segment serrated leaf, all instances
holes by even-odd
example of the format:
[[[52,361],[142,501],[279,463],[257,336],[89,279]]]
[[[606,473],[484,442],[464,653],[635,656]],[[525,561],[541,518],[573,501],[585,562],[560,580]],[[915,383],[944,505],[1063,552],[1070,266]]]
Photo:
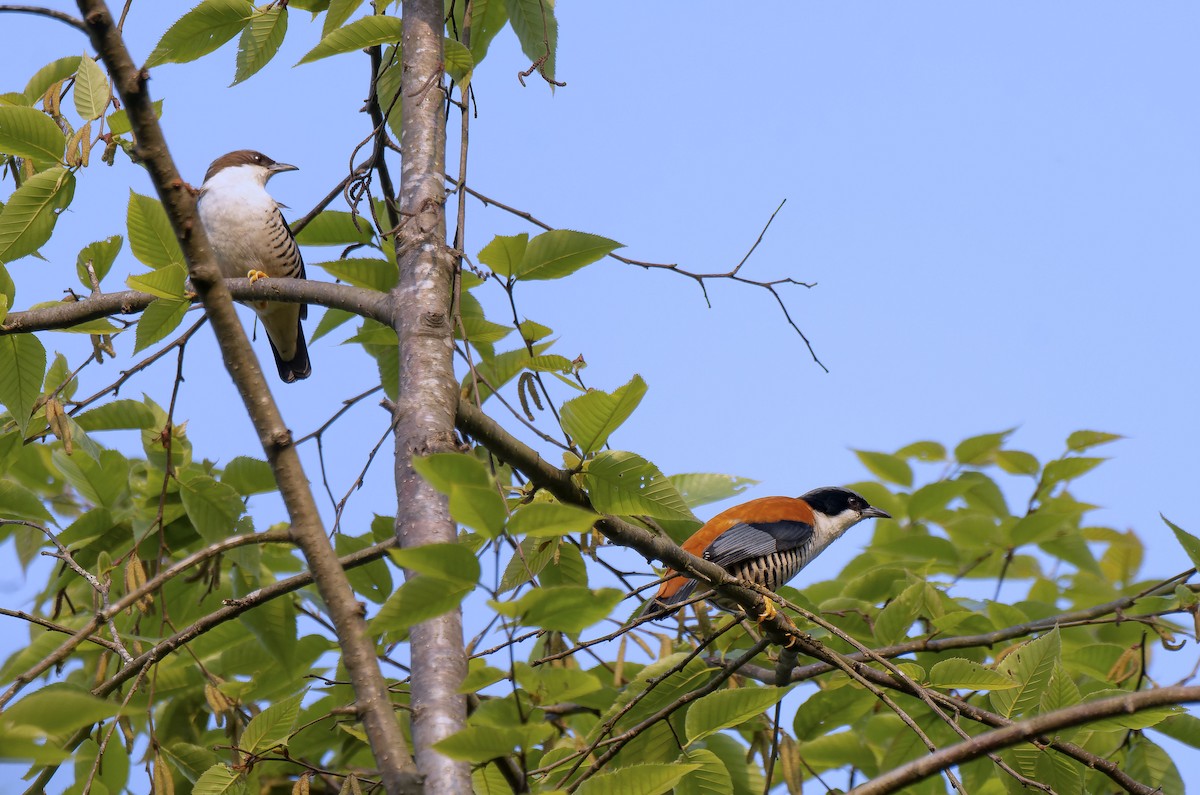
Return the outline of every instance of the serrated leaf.
[[[511,25],[519,40],[523,53],[534,63],[541,61],[543,73],[553,81],[555,74],[558,25],[555,17],[553,4],[542,0],[504,0]]]
[[[336,279],[358,287],[386,292],[395,286],[398,280],[398,267],[387,259],[345,259],[330,262],[318,263],[317,267],[322,268]]]
[[[206,542],[211,543],[224,539],[233,533],[235,523],[245,510],[241,497],[230,485],[218,482],[206,474],[181,474],[179,492],[185,512],[200,535]]]
[[[758,715],[778,702],[792,690],[794,686],[784,687],[748,687],[720,690],[704,696],[696,701],[689,707],[685,722],[685,731],[688,745],[718,731],[737,726]]]
[[[408,548],[390,550],[389,555],[396,564],[420,574],[439,578],[456,586],[473,587],[479,579],[481,571],[479,563],[474,554],[468,547],[455,543],[437,543]]]
[[[23,91],[25,105],[31,106],[44,96],[49,87],[75,74],[79,67],[81,56],[68,56],[56,60],[39,69],[28,81]]]
[[[599,512],[623,515],[642,515],[665,519],[695,519],[677,490],[655,465],[633,453],[621,451],[607,451],[598,454],[590,461],[584,474],[584,480],[594,508]]]
[[[935,663],[929,670],[929,684],[934,687],[949,689],[996,690],[1018,687],[1017,683],[997,671],[965,658],[948,658]]]
[[[474,63],[478,64],[483,60],[493,39],[506,25],[508,20],[507,13],[503,0],[473,0],[466,9],[470,11],[470,46]]]
[[[149,294],[161,299],[181,299],[185,294],[186,271],[182,265],[172,264],[146,273],[128,276],[125,284],[132,289]]]
[[[455,83],[462,87],[469,85],[470,77],[474,67],[474,59],[470,50],[460,42],[454,39],[446,37],[443,41],[443,63],[445,71]]]
[[[153,427],[155,423],[155,417],[150,408],[140,401],[129,399],[118,399],[89,410],[74,417],[80,427],[89,432],[112,430],[141,429]]]
[[[164,209],[158,200],[138,194],[131,190],[127,211],[127,228],[132,252],[137,259],[144,264],[156,269],[174,264],[186,267],[186,261]]]
[[[16,519],[22,519],[44,523],[53,521],[51,514],[47,511],[40,498],[31,490],[12,480],[0,479],[0,517]]]
[[[115,111],[108,116],[106,122],[109,128],[109,134],[116,136],[120,136],[130,133],[132,129],[126,110],[122,109]],[[163,113],[163,106],[164,100],[159,99],[153,102],[154,113],[156,118],[161,118]]]
[[[1166,718],[1154,726],[1154,730],[1194,748],[1200,749],[1200,718],[1186,713],[1182,713]]]
[[[73,174],[65,169],[56,167],[38,173],[29,178],[11,194],[8,201],[0,211],[0,263],[10,262],[34,252],[50,239],[59,214],[69,205],[74,195],[75,179]]]
[[[577,790],[578,795],[660,795],[671,791],[682,778],[698,768],[699,764],[661,763],[637,764],[599,774],[585,781]]]
[[[91,278],[87,270],[87,263],[91,263],[97,282],[101,282],[110,270],[123,244],[123,237],[119,235],[114,235],[102,240],[91,243],[83,247],[77,256],[76,267],[78,278],[85,289],[91,290],[93,286]]]
[[[489,601],[489,605],[500,614],[519,619],[524,626],[538,627],[574,635],[606,618],[624,595],[620,590],[610,588],[594,589],[578,586],[557,586],[546,588],[534,588],[516,600],[507,602]]]
[[[104,113],[112,98],[111,89],[107,76],[92,58],[84,56],[80,59],[74,87],[74,102],[77,113],[85,120],[99,119]]]
[[[254,12],[254,8],[250,0],[205,0],[188,12],[169,28],[157,44],[145,64],[145,69],[166,63],[183,63],[192,61],[216,50],[240,32]]]
[[[316,328],[309,339],[310,344],[335,330],[339,327],[357,316],[353,313],[348,311],[334,308],[328,308],[324,313]]]
[[[514,236],[496,236],[478,253],[478,260],[489,267],[496,274],[503,277],[511,277],[520,267],[525,255],[529,240],[528,233],[521,233]]]
[[[882,480],[893,482],[905,487],[911,487],[913,480],[913,474],[910,465],[902,458],[887,453],[855,450],[854,452],[867,469]]]
[[[301,701],[306,692],[301,692],[278,701],[265,709],[248,723],[238,745],[246,753],[260,755],[278,746],[287,746],[287,740],[294,729],[299,713]]]
[[[1088,723],[1087,727],[1095,731],[1104,731],[1121,730],[1138,731],[1155,726],[1166,718],[1183,713],[1183,706],[1171,704],[1146,708],[1132,713],[1116,714],[1098,721]],[[1117,689],[1095,691],[1088,694],[1084,702],[1093,702],[1109,698],[1130,696],[1129,692]]]
[[[371,243],[373,236],[373,229],[369,219],[346,211],[324,210],[316,216],[295,235],[298,244],[308,246],[321,246],[330,245],[342,246]]]
[[[15,726],[35,727],[52,736],[60,735],[72,730],[118,714],[120,708],[118,704],[98,698],[65,685],[49,685],[27,695],[0,713],[0,726],[11,728]]]
[[[707,749],[692,749],[685,752],[680,758],[681,763],[697,765],[696,769],[689,773],[675,785],[674,791],[675,795],[729,795],[733,790],[732,778],[726,765],[714,752]]]
[[[66,136],[50,116],[43,112],[31,107],[0,105],[0,152],[30,159],[43,168],[61,162],[66,143]]]
[[[369,623],[369,631],[373,636],[401,632],[416,624],[458,608],[464,598],[473,590],[473,586],[460,585],[428,575],[417,575],[410,578],[391,595]]]
[[[670,476],[671,481],[689,508],[694,508],[740,495],[750,486],[757,485],[758,481],[752,479],[731,475],[712,473],[683,473]]]
[[[245,80],[263,68],[277,53],[286,35],[288,23],[288,15],[285,6],[276,6],[264,11],[255,11],[248,25],[243,29],[239,42],[234,85]]]
[[[217,763],[207,769],[196,781],[192,789],[192,795],[244,795],[247,791],[247,784],[244,773],[235,770],[222,763]]]
[[[400,18],[383,15],[372,15],[357,20],[345,26],[331,31],[322,38],[320,42],[297,62],[297,66],[331,56],[356,51],[380,44],[399,42],[402,36],[402,23]]]
[[[1007,676],[1017,683],[1017,688],[991,692],[989,697],[994,709],[1009,718],[1029,714],[1036,708],[1056,666],[1061,663],[1061,645],[1058,630],[1054,629],[1038,638],[1027,642],[1001,660],[997,667],[998,671]]]
[[[51,458],[56,469],[77,492],[91,505],[112,509],[128,489],[129,477],[129,462],[116,450],[103,450],[97,460],[85,455],[68,456],[62,448],[53,451]]]
[[[342,26],[362,4],[365,0],[330,0],[322,28],[322,38],[332,31]]]
[[[530,748],[548,740],[556,733],[554,727],[548,724],[528,724],[502,727],[482,725],[469,726],[435,743],[433,748],[453,759],[476,763],[481,763],[507,755],[519,747]]]
[[[1200,568],[1200,539],[1184,530],[1180,527],[1173,523],[1160,513],[1160,517],[1174,533],[1177,540],[1191,561],[1194,567]]]
[[[594,389],[562,405],[561,420],[563,428],[586,455],[602,448],[612,433],[636,410],[647,390],[645,382],[639,375],[635,375],[630,381],[610,394]]]
[[[916,582],[909,585],[880,611],[874,623],[875,638],[883,645],[891,645],[899,642],[905,638],[918,615],[922,606],[925,586],[924,582]]]
[[[554,537],[566,534],[586,533],[600,517],[592,511],[560,503],[536,502],[517,508],[509,519],[507,529],[510,534],[516,536],[524,535],[530,537]]]
[[[161,340],[177,328],[182,321],[191,305],[187,300],[156,299],[147,306],[137,324],[135,335],[135,343],[134,354]]]
[[[27,333],[0,336],[0,404],[5,407],[16,422],[22,436],[27,436],[34,404],[40,395],[47,364],[46,350],[36,336]]]
[[[600,236],[571,230],[557,229],[539,234],[529,241],[518,269],[512,274],[514,278],[524,280],[543,280],[561,278],[577,271],[587,265],[597,261],[618,248],[623,247],[620,243]]]

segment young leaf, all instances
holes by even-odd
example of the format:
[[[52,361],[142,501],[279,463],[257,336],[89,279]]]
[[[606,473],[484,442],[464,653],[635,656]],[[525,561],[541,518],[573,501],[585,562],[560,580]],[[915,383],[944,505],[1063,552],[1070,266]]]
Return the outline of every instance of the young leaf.
[[[123,237],[119,235],[114,235],[102,240],[91,243],[83,247],[77,256],[76,268],[78,277],[82,285],[89,291],[93,288],[92,280],[87,270],[87,265],[90,261],[97,282],[101,282],[112,266],[123,244]]]
[[[34,404],[41,393],[41,388],[47,364],[46,350],[34,334],[25,333],[0,336],[0,404],[6,407],[18,426],[22,437],[27,435]]]
[[[222,763],[216,763],[210,767],[196,780],[192,790],[193,795],[246,795],[248,786],[244,773],[237,771]]]
[[[22,93],[25,100],[24,105],[31,106],[41,99],[50,86],[69,77],[77,72],[81,56],[68,56],[56,60],[39,69],[28,81]]]
[[[1079,452],[1096,446],[1126,438],[1121,435],[1103,432],[1087,430],[1074,431],[1068,436],[1067,443],[1068,449],[1075,452]]]
[[[285,6],[276,6],[264,11],[255,11],[248,24],[243,30],[239,42],[235,78],[232,85],[242,82],[264,67],[277,53],[285,37],[288,24],[288,15]]]
[[[322,28],[322,37],[326,36],[332,31],[342,26],[362,4],[364,0],[330,0]]]
[[[127,211],[127,224],[129,240],[134,256],[144,264],[156,269],[173,264],[187,266],[180,246],[161,203],[155,199],[131,191]]]
[[[633,765],[599,774],[585,781],[577,791],[578,795],[658,795],[672,791],[684,776],[696,770],[699,764],[680,764],[676,762],[667,764],[659,763]]]
[[[447,37],[443,39],[444,51],[443,63],[446,72],[456,84],[464,88],[469,85],[470,77],[474,67],[474,60],[471,51],[457,40]]]
[[[65,169],[56,167],[37,173],[25,181],[11,196],[0,212],[0,263],[9,262],[34,252],[50,238],[59,214],[69,205],[74,195],[75,179],[73,174]]]
[[[534,588],[516,600],[507,602],[489,601],[489,605],[502,615],[519,618],[524,626],[537,627],[574,635],[604,619],[624,596],[621,591],[611,588],[604,588],[596,590],[578,586],[559,586],[547,588]]]
[[[1054,629],[1038,638],[1024,643],[1000,662],[997,671],[1017,682],[1017,688],[991,692],[989,697],[994,709],[1007,718],[1030,714],[1037,706],[1056,666],[1061,663],[1061,645],[1058,630]]]
[[[1160,513],[1160,518],[1171,528],[1180,544],[1191,561],[1194,567],[1200,569],[1200,539],[1184,530],[1180,527],[1173,523]]]
[[[758,715],[784,698],[791,691],[790,687],[750,687],[719,690],[702,697],[689,707],[685,723],[685,730],[688,745],[720,730],[737,726]]]
[[[179,494],[186,514],[202,538],[209,543],[222,540],[233,533],[234,524],[244,511],[242,499],[231,486],[216,481],[207,475],[181,473]]]
[[[135,335],[135,343],[134,354],[166,337],[180,324],[191,305],[188,300],[157,299],[147,306],[137,324]]]
[[[627,383],[610,394],[594,389],[564,404],[561,410],[561,420],[564,429],[580,447],[584,456],[602,448],[610,436],[635,410],[648,390],[641,376],[636,375]]]
[[[548,724],[528,724],[502,727],[485,725],[469,726],[435,743],[434,748],[449,758],[480,764],[508,755],[520,746],[531,747],[546,741],[555,733],[554,727]]]
[[[467,586],[454,583],[430,575],[418,575],[409,579],[391,595],[369,623],[369,631],[374,636],[390,633],[399,633],[416,624],[443,614],[458,607],[467,594],[473,590],[473,585]]]
[[[491,42],[497,33],[504,28],[508,20],[507,11],[503,0],[473,0],[468,7],[470,11],[470,47],[474,63],[479,64],[485,57]]]
[[[322,268],[335,278],[353,286],[385,292],[394,287],[398,280],[398,270],[396,265],[385,259],[346,259],[322,263],[318,263],[316,267]]]
[[[287,746],[287,740],[294,729],[299,713],[301,701],[305,694],[301,692],[278,701],[265,709],[248,723],[238,744],[245,753],[260,755],[278,746]]]
[[[964,658],[946,658],[934,664],[929,671],[929,684],[934,687],[948,689],[997,690],[1017,687],[1017,683],[999,672]]]
[[[149,68],[166,63],[183,63],[192,61],[216,50],[240,32],[254,12],[254,8],[250,0],[204,0],[169,28],[157,44],[143,67]]]
[[[132,275],[126,278],[126,285],[132,289],[147,293],[156,297],[171,300],[184,298],[185,292],[185,285],[186,273],[183,265],[173,264],[142,274]]]
[[[502,277],[512,277],[520,267],[525,255],[529,240],[527,232],[512,236],[496,236],[478,253],[478,258],[481,263],[487,265],[493,272]]]
[[[80,60],[74,87],[74,102],[77,113],[85,120],[99,119],[104,113],[112,98],[111,89],[107,76],[92,58],[84,56]]]
[[[112,430],[137,429],[150,428],[155,424],[154,413],[141,401],[129,399],[118,399],[79,414],[75,418],[80,427],[89,432]]]
[[[555,537],[567,534],[587,532],[599,518],[597,514],[584,509],[559,503],[535,502],[520,507],[510,516],[507,529],[510,534],[516,536],[524,535],[530,537]]]
[[[955,458],[961,463],[971,465],[980,465],[988,462],[996,450],[998,450],[1014,429],[1010,429],[1002,432],[985,434],[969,438],[960,443],[955,449]]]
[[[45,167],[61,162],[66,142],[64,133],[48,114],[31,107],[0,105],[0,152],[31,159],[40,166]]]
[[[756,480],[737,476],[713,473],[684,473],[670,476],[670,481],[676,488],[690,509],[740,495],[749,487],[758,484]]]
[[[902,458],[887,453],[855,450],[855,453],[868,470],[883,480],[889,481],[905,487],[911,487],[913,480],[913,473],[910,465]]]
[[[571,230],[558,229],[548,231],[536,236],[529,242],[518,270],[512,274],[514,278],[529,280],[557,279],[566,276],[602,258],[623,245],[604,237]]]
[[[124,135],[132,131],[132,127],[129,121],[126,110],[122,109],[115,111],[108,116],[106,121],[111,135],[118,136]],[[159,99],[153,102],[154,111],[156,118],[162,118],[164,100]]]
[[[390,550],[389,555],[396,564],[423,575],[427,575],[441,579],[458,587],[474,587],[480,576],[480,564],[469,548],[458,543],[437,543],[416,547]]]
[[[35,728],[48,735],[64,734],[69,731],[115,715],[120,711],[119,705],[111,701],[97,698],[85,692],[79,691],[64,683],[49,685],[26,696],[7,708],[0,719],[0,725],[6,728],[16,726]]]
[[[318,44],[298,61],[296,65],[308,63],[337,54],[353,52],[380,44],[399,42],[402,36],[402,23],[400,18],[386,15],[373,15],[356,20],[348,25],[333,30],[323,37]]]
[[[646,515],[653,518],[672,519],[695,519],[676,489],[657,467],[634,453],[619,451],[601,452],[589,462],[584,474],[585,483],[594,507],[600,512],[624,515]]]
[[[332,308],[328,308],[322,316],[316,328],[311,335],[309,339],[309,345],[357,316],[354,313],[344,310]]]
[[[316,216],[295,235],[298,244],[309,246],[368,244],[373,238],[373,230],[369,218],[344,211],[324,210]]]
[[[262,460],[238,455],[227,463],[221,475],[221,482],[232,487],[242,498],[257,494],[275,492],[278,488],[270,463]]]

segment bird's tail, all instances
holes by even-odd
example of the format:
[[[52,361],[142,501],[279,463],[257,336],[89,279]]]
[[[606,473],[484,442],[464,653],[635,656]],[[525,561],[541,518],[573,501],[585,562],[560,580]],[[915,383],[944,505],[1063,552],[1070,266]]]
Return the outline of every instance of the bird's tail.
[[[634,615],[634,619],[643,618],[650,618],[659,619],[667,617],[675,612],[682,603],[687,601],[695,591],[697,581],[676,574],[675,577],[666,581],[655,596],[643,604]]]
[[[289,360],[284,360],[274,342],[268,337],[278,370],[279,377],[286,383],[292,383],[298,380],[306,379],[311,373],[311,364],[307,348],[304,332],[299,318],[297,318],[296,344],[295,355]]]

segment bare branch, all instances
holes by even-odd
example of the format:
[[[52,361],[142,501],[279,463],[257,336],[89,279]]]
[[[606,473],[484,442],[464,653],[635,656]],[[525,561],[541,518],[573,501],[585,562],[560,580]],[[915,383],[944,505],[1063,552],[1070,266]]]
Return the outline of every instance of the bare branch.
[[[88,30],[81,20],[63,12],[51,9],[36,6],[9,4],[0,4],[0,12],[23,13],[42,16],[62,22],[71,26],[86,34]]]

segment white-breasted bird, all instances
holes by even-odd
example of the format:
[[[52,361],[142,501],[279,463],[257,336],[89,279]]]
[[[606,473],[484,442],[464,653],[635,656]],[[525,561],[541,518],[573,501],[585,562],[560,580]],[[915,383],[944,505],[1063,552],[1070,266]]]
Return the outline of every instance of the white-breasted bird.
[[[305,278],[304,264],[297,244],[280,211],[281,205],[266,191],[266,183],[275,174],[298,169],[294,166],[276,162],[262,153],[251,150],[238,150],[217,158],[208,169],[198,197],[198,213],[220,269],[227,278]],[[256,301],[249,303],[261,320],[272,349],[280,378],[288,383],[310,376],[311,366],[301,322],[307,316],[307,306],[302,304]]]

